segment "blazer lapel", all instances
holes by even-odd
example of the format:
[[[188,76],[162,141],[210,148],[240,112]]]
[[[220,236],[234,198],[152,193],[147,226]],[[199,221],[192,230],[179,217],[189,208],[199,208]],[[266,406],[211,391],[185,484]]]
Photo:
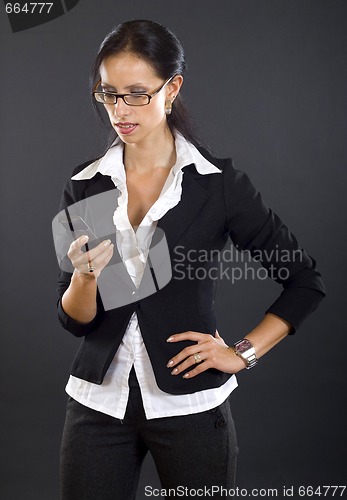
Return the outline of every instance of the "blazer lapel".
[[[99,240],[110,238],[114,244],[114,254],[111,263],[109,264],[122,262],[116,243],[116,229],[113,222],[113,216],[115,211],[118,206],[118,199],[121,193],[120,192],[113,182],[110,176],[100,175],[99,179],[86,189],[86,202],[88,218]]]
[[[114,184],[110,176],[103,175],[99,174],[97,174],[96,179],[98,179],[85,189],[86,196],[92,196],[96,194],[100,194],[104,192],[112,189],[116,189]]]
[[[184,232],[188,230],[193,221],[197,217],[208,198],[208,192],[200,183],[204,176],[196,173],[195,167],[193,171],[185,166],[182,184],[182,194],[180,202],[173,208],[166,213],[158,222],[157,227],[164,231],[170,251],[175,245]]]

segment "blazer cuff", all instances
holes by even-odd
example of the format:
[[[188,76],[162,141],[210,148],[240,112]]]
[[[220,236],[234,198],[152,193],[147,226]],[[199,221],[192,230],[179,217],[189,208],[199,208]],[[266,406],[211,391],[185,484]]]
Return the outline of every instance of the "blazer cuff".
[[[308,316],[316,309],[325,296],[324,292],[306,288],[291,288],[289,289],[285,289],[278,298],[266,311],[266,313],[272,313],[280,317],[291,324],[293,328],[289,333],[294,334],[305,319]]]
[[[60,298],[57,305],[58,313],[58,317],[60,322],[64,329],[68,331],[77,337],[81,337],[86,335],[93,331],[98,323],[97,316],[91,321],[87,323],[82,323],[77,321],[73,319],[64,311],[61,302]]]

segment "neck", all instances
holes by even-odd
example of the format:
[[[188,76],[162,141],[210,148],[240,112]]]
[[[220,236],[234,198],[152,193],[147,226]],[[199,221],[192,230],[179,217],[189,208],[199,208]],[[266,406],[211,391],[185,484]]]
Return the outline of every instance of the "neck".
[[[149,173],[159,168],[171,168],[175,163],[176,159],[175,142],[170,130],[168,129],[163,133],[159,135],[161,137],[149,138],[141,143],[133,144],[126,144],[124,150],[124,164],[127,170],[130,170],[140,174]]]

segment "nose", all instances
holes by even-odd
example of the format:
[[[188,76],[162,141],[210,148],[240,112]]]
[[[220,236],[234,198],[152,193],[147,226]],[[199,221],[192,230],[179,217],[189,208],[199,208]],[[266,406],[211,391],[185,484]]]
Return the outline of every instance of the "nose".
[[[130,107],[126,104],[122,98],[118,98],[116,104],[114,104],[114,111],[115,115],[119,118],[129,115],[130,111]]]

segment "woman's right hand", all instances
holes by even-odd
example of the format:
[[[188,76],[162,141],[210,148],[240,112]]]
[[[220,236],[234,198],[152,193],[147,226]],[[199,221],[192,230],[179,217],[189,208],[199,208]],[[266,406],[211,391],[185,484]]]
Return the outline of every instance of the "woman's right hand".
[[[102,270],[107,266],[113,255],[114,244],[109,240],[102,241],[101,243],[94,248],[85,252],[82,251],[82,247],[88,242],[89,236],[83,235],[72,242],[67,254],[73,266],[80,274],[95,278],[98,278]]]

